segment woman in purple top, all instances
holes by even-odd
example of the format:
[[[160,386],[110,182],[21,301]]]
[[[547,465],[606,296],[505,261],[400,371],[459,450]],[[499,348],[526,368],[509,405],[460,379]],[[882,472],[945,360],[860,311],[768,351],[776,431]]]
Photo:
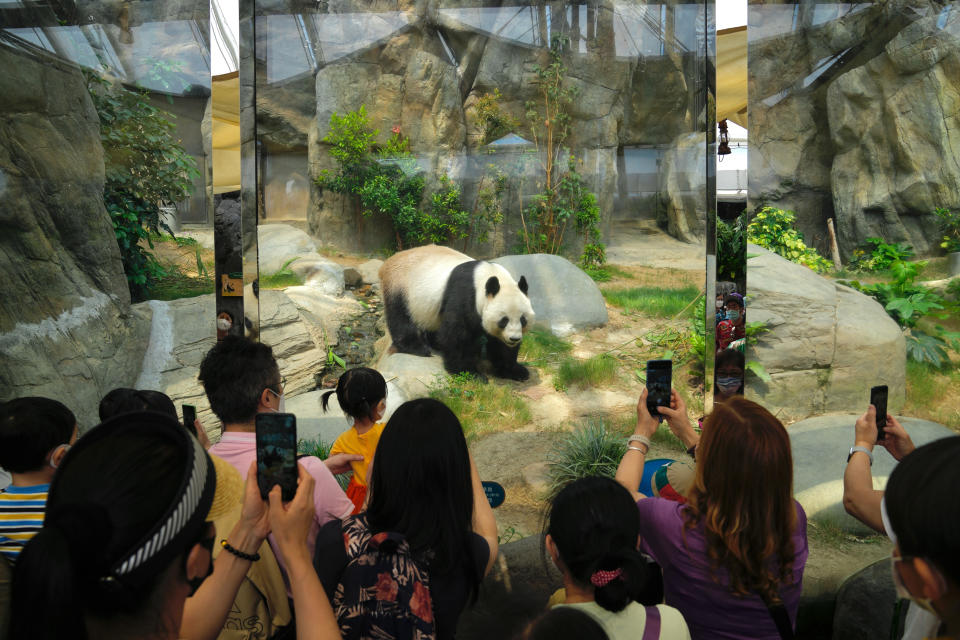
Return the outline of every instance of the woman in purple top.
[[[805,513],[792,496],[792,458],[789,438],[783,425],[762,406],[737,396],[716,407],[704,423],[702,440],[691,427],[682,398],[672,391],[671,406],[658,408],[672,430],[696,455],[696,476],[686,504],[655,498],[646,498],[637,492],[650,438],[659,424],[647,411],[645,389],[637,405],[637,427],[615,477],[635,496],[641,517],[642,550],[652,556],[663,568],[665,603],[681,610],[694,640],[712,638],[775,640],[792,637],[801,593],[803,569],[808,555]]]

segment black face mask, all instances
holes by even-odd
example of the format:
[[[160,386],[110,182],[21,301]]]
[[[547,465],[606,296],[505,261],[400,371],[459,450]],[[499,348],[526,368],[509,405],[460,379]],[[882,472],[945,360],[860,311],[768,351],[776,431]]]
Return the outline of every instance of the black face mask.
[[[210,553],[210,561],[208,567],[208,573],[204,576],[186,580],[190,589],[189,597],[193,597],[205,579],[213,573],[213,561],[212,552],[215,539],[215,535],[208,538],[204,538],[196,542]]]

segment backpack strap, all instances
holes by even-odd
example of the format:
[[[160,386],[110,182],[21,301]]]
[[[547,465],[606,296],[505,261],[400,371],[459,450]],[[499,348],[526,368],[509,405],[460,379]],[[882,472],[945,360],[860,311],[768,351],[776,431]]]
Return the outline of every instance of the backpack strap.
[[[661,614],[657,606],[645,606],[646,616],[646,622],[643,635],[641,640],[658,640],[660,637],[661,623]]]

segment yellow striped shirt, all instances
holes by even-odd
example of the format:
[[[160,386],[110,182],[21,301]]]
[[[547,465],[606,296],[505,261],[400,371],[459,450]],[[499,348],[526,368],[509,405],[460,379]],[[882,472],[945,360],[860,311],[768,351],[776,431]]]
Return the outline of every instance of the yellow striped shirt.
[[[25,487],[10,486],[0,491],[0,551],[11,563],[15,563],[18,556],[23,547],[39,530],[43,524],[49,483]]]

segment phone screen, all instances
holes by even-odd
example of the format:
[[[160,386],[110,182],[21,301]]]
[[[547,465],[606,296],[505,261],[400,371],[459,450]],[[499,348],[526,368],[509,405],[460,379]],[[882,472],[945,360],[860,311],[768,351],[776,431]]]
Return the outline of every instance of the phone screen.
[[[261,496],[265,499],[274,485],[280,485],[283,502],[292,500],[296,491],[298,475],[296,457],[296,420],[294,414],[284,413],[257,413],[255,425],[256,431],[257,478]]]
[[[657,406],[670,406],[670,399],[672,379],[672,360],[651,360],[647,362],[646,379],[646,386],[648,391],[647,402],[648,411],[654,416],[659,416]]]
[[[884,440],[886,423],[887,409],[888,387],[884,385],[872,387],[870,395],[870,402],[876,409],[876,421],[878,432],[877,440]]]
[[[196,409],[194,405],[182,404],[183,423],[189,432],[193,433],[195,429],[196,413]]]

